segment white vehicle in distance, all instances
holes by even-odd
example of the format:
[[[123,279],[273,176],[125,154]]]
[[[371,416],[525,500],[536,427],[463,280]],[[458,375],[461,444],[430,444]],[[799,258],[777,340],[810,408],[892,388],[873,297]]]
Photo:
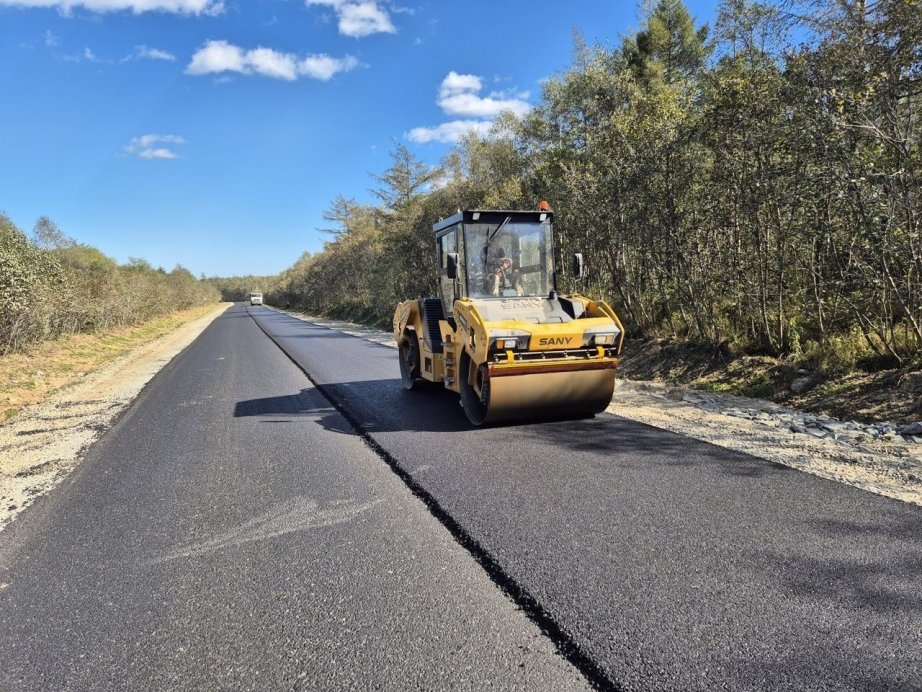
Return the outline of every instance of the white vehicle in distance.
[[[249,297],[250,305],[262,305],[263,301],[262,294],[259,292],[250,292]]]

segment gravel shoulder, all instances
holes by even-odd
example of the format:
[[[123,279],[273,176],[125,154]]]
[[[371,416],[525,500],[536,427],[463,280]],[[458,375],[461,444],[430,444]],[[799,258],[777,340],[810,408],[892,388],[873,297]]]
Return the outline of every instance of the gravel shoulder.
[[[922,506],[922,445],[891,432],[878,435],[872,426],[805,413],[764,400],[671,386],[654,382],[618,379],[614,400],[608,409],[610,413],[722,447],[765,459],[807,473],[881,495]],[[290,311],[280,311],[295,317],[396,349],[392,333],[346,322],[317,318]]]
[[[169,334],[139,347],[82,378],[79,382],[55,393],[40,403],[24,408],[15,417],[0,425],[0,530],[6,527],[18,514],[65,479],[78,465],[84,450],[96,440],[131,403],[150,379],[175,356],[190,344],[211,322],[228,308],[228,304],[221,304],[205,316],[187,323]]]

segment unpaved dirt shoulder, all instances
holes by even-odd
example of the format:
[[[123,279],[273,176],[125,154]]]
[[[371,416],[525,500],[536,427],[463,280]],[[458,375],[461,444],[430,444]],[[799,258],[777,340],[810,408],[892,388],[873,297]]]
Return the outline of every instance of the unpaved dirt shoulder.
[[[791,432],[785,414],[796,416],[797,412],[763,400],[672,387],[658,383],[619,379],[609,412],[630,419],[729,449],[772,461],[810,474],[903,501],[922,505],[922,445],[905,443],[899,439],[892,440],[878,439],[858,442],[819,438]],[[316,318],[289,311],[281,311],[325,327],[395,348],[396,344],[391,333],[346,322]],[[756,420],[737,417],[739,410],[763,411],[767,414]]]
[[[209,324],[229,307],[223,303],[213,311],[180,327],[169,334],[141,346],[86,376],[77,383],[57,392],[41,403],[25,408],[9,421],[0,425],[0,531],[4,528],[23,510],[62,481],[78,464],[82,453],[134,399],[149,380],[176,355],[192,342]]]

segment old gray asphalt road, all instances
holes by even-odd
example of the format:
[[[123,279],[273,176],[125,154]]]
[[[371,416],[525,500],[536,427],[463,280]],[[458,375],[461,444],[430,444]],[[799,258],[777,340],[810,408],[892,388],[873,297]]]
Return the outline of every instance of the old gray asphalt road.
[[[918,508],[606,414],[594,419],[471,429],[454,395],[435,389],[416,393],[401,390],[395,351],[257,307],[250,314],[374,444],[463,539],[511,585],[510,591],[557,627],[558,638],[571,643],[608,686],[633,690],[922,690],[922,511]],[[286,386],[274,396],[240,403],[241,415],[306,421],[346,433],[341,416],[302,405]]]
[[[263,334],[241,305],[221,316],[199,339],[161,372],[117,424],[94,446],[77,472],[0,534],[0,690],[293,689],[586,689],[586,678],[555,650],[553,642],[507,598],[475,561],[312,386],[302,372]]]

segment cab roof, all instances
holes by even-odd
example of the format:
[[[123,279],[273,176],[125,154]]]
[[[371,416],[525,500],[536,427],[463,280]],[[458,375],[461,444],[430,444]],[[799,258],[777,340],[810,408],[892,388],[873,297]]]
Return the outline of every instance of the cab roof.
[[[503,222],[506,218],[511,216],[515,221],[527,221],[540,222],[542,214],[545,220],[553,221],[553,211],[527,210],[488,210],[474,209],[459,212],[445,219],[439,221],[433,225],[433,232],[438,233],[460,222],[466,223],[479,223],[498,224]]]

